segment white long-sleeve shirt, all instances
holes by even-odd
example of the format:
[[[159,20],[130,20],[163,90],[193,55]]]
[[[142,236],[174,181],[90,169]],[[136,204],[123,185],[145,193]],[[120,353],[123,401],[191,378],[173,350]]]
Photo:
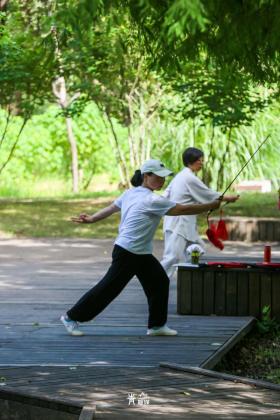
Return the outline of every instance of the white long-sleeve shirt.
[[[217,199],[221,194],[209,188],[192,172],[190,168],[185,168],[180,172],[178,173],[170,183],[163,195],[165,197],[174,202],[182,204],[189,204],[206,203]],[[189,241],[194,242],[203,243],[197,231],[197,215],[183,215],[179,216],[164,216],[164,223],[163,227],[164,231],[168,230],[184,237]]]

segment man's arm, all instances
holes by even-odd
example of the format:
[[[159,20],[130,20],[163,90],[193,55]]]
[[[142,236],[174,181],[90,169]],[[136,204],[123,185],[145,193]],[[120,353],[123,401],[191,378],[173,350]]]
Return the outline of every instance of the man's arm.
[[[106,218],[115,213],[120,211],[120,208],[115,205],[116,204],[112,204],[100,210],[94,214],[93,215],[81,214],[77,217],[73,217],[70,219],[74,222],[79,223],[94,223],[98,221]]]
[[[233,195],[235,196],[231,195],[233,196],[224,196],[222,197],[222,201],[228,202],[228,203],[237,201],[238,200],[240,196],[238,195]]]
[[[195,204],[187,205],[179,204],[177,203],[175,207],[172,208],[165,214],[169,216],[190,215],[199,214],[211,210],[219,208],[221,202],[220,200],[216,200],[214,201],[209,203],[201,204]]]

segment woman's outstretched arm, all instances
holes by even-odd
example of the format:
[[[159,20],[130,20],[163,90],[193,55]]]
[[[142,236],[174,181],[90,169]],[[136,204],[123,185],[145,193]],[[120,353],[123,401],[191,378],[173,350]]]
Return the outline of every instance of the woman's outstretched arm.
[[[171,208],[166,214],[167,215],[171,216],[188,215],[199,214],[211,210],[219,208],[220,204],[221,204],[221,200],[213,200],[215,201],[203,204],[194,204],[188,205],[178,204],[177,202],[176,206]]]
[[[120,208],[115,205],[116,204],[112,204],[100,210],[92,215],[82,214],[79,215],[71,218],[72,221],[78,223],[94,223],[106,218],[115,213],[120,211]]]

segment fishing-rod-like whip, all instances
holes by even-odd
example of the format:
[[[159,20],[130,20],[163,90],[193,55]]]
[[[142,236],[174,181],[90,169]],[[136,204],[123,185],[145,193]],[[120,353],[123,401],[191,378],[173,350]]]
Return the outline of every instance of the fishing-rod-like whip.
[[[210,242],[215,246],[222,250],[224,247],[223,243],[221,241],[217,236],[215,231],[210,228],[209,223],[209,217],[211,213],[214,210],[210,210],[207,214],[207,218],[208,228],[206,232],[206,234]],[[234,178],[226,188],[222,194],[220,198],[221,200],[225,194],[230,188],[235,181],[241,173],[253,158],[260,149],[263,146],[270,136],[270,134],[266,136],[266,137],[261,143],[258,147],[245,163]]]

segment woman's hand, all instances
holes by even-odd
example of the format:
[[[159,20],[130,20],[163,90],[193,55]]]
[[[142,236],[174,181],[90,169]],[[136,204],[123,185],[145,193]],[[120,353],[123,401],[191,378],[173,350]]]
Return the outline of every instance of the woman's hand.
[[[114,213],[119,212],[120,208],[113,203],[108,206],[102,209],[90,216],[91,215],[84,214],[80,214],[77,218],[77,216],[71,218],[71,222],[72,221],[76,223],[95,223],[99,221],[108,217]]]
[[[79,216],[71,217],[71,221],[75,222],[76,223],[91,223],[93,222],[92,217],[92,216],[85,214],[80,214]]]

